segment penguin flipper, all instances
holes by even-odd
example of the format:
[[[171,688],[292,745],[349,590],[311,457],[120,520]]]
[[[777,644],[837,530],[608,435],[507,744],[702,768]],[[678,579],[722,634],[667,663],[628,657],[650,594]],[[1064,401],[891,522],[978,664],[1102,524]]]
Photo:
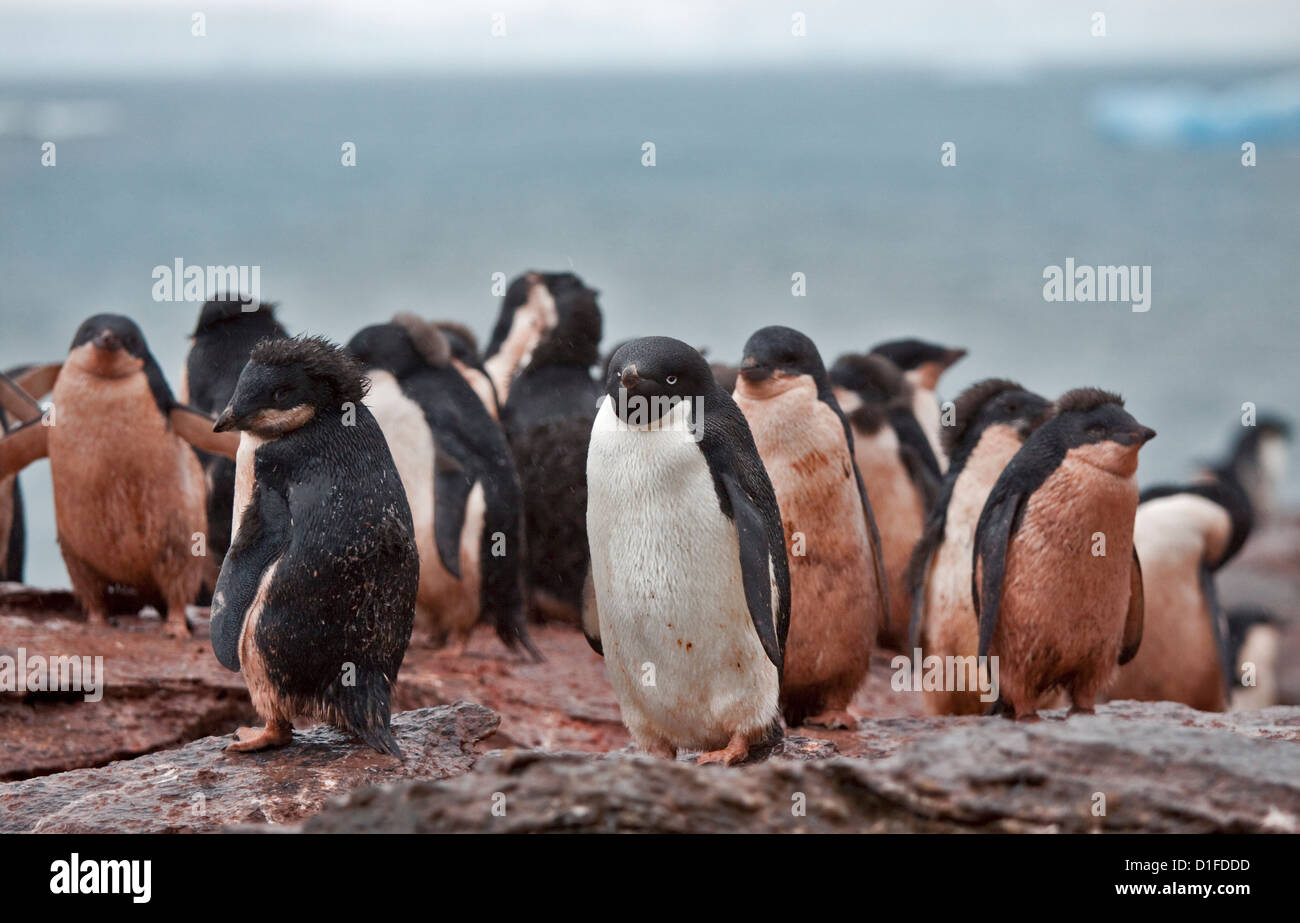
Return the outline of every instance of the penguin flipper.
[[[289,539],[290,517],[287,500],[258,480],[240,522],[239,532],[226,555],[213,594],[210,625],[211,643],[218,661],[228,669],[237,672],[241,669],[239,642],[245,620],[256,601],[265,572],[280,558]]]
[[[868,528],[873,566],[880,607],[878,626],[887,625],[891,610],[888,585],[885,574],[882,542],[876,520],[866,492],[865,485],[853,456],[853,449],[850,443],[850,460]]]
[[[1142,640],[1144,624],[1144,591],[1141,564],[1136,548],[1133,549],[1130,583],[1130,594],[1121,647],[1118,662],[1121,666],[1128,663],[1136,656]]]
[[[932,559],[943,541],[945,535],[947,506],[951,496],[952,485],[946,483],[926,519],[922,535],[915,546],[909,562],[906,577],[912,601],[908,632],[909,646],[913,649],[920,647],[925,615],[925,588]]]
[[[1007,552],[1027,496],[1006,486],[1003,480],[1008,474],[1005,470],[983,508],[976,529],[973,547],[971,581],[973,607],[979,623],[979,657],[987,656],[996,629],[1005,576]],[[982,605],[979,582],[981,560],[983,562],[982,579],[984,600]]]
[[[38,419],[26,423],[4,435],[0,440],[0,479],[15,474],[31,463],[47,455],[48,428]]]
[[[206,413],[195,408],[184,405],[176,405],[168,413],[168,418],[173,430],[195,448],[213,455],[219,455],[234,460],[241,440],[239,431],[214,432],[215,418]]]
[[[584,635],[590,646],[595,652],[603,657],[603,647],[601,639],[597,603],[594,587],[593,576],[589,568],[584,584],[582,614],[582,627]]]
[[[14,382],[33,398],[38,400],[53,390],[55,382],[61,370],[62,362],[29,367],[13,377]]]
[[[942,472],[933,448],[913,412],[910,408],[900,406],[889,410],[889,421],[899,440],[901,447],[905,447],[918,461],[923,472],[937,484],[942,477]]]
[[[1206,610],[1210,616],[1212,632],[1218,657],[1220,661],[1226,695],[1230,696],[1232,688],[1236,685],[1236,662],[1231,647],[1227,617],[1218,600],[1213,570],[1208,563],[1203,561],[1199,569],[1201,588]]]
[[[762,514],[748,496],[735,474],[725,471],[720,478],[728,495],[738,536],[743,587],[752,622],[769,660],[781,671],[783,665],[782,620],[788,618],[788,605],[784,613],[776,611],[772,598],[773,567],[766,523]]]
[[[0,373],[0,409],[11,415],[18,423],[25,423],[40,419],[43,412],[39,402],[23,387],[20,379],[24,377],[25,373],[16,379]]]
[[[458,458],[446,446],[448,440],[445,436],[437,439],[435,447],[434,474],[434,534],[437,553],[445,569],[459,580],[461,576],[460,559],[461,536],[464,526],[467,502],[475,481]]]

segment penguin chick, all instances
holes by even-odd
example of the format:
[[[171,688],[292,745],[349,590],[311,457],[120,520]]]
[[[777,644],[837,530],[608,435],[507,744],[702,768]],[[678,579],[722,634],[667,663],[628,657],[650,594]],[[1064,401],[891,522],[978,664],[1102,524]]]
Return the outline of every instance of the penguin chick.
[[[900,369],[913,388],[913,410],[932,448],[941,472],[946,470],[948,462],[944,454],[940,437],[941,419],[939,403],[936,393],[938,380],[945,371],[967,354],[964,348],[947,348],[915,339],[904,339],[879,343],[870,352],[888,359]]]
[[[194,599],[204,576],[205,557],[194,549],[195,537],[206,531],[205,484],[194,448],[234,455],[234,438],[213,434],[211,417],[177,403],[137,324],[122,315],[102,314],[87,319],[75,333],[68,356],[53,378],[52,418],[30,420],[0,439],[0,479],[41,457],[49,458],[59,544],[75,595],[94,625],[107,622],[109,587],[120,586],[138,591],[142,599],[166,608],[166,631],[175,636],[189,635],[185,609]]]
[[[703,357],[688,344],[664,336],[628,342],[613,358],[605,394],[592,429],[587,468],[592,604],[586,629],[605,656],[607,673],[631,737],[643,748],[671,759],[678,749],[704,749],[698,761],[730,764],[744,759],[752,744],[778,731],[780,674],[790,612],[790,582],[781,516],[773,489],[743,414],[730,397],[717,386]]]
[[[203,305],[193,334],[180,385],[181,400],[209,414],[219,414],[229,402],[239,376],[254,346],[263,339],[287,338],[288,332],[274,317],[275,305],[237,299],[233,300],[210,300]],[[211,564],[208,585],[210,589],[230,543],[233,512],[235,465],[233,459],[202,453],[200,459],[207,483],[208,548]]]
[[[579,624],[581,617],[583,590],[589,564],[585,522],[587,443],[601,390],[590,371],[598,363],[602,321],[596,292],[571,273],[549,274],[528,273],[511,284],[484,363],[504,401],[501,417],[515,460],[523,496],[526,569],[530,613],[535,619]]]
[[[847,706],[868,671],[875,640],[888,611],[888,584],[873,510],[854,460],[854,437],[833,393],[820,355],[810,338],[786,326],[767,326],[747,340],[733,399],[745,416],[775,492],[783,524],[790,571],[792,619],[786,646],[781,698],[786,723],[857,727]]]
[[[876,355],[842,355],[828,373],[836,396],[853,429],[855,457],[880,529],[890,604],[889,616],[880,626],[880,643],[900,651],[906,642],[912,592],[907,582],[907,570],[912,550],[922,533],[926,512],[935,497],[940,476],[937,460],[912,411],[912,387],[891,361]]]
[[[367,368],[371,385],[366,401],[384,432],[410,504],[421,565],[416,621],[440,643],[453,638],[463,650],[476,623],[490,623],[510,650],[522,646],[539,660],[524,624],[520,490],[505,435],[454,362],[454,352],[440,325],[426,323],[411,315],[399,315],[390,323],[363,328],[346,347]]]
[[[1143,492],[1136,514],[1133,540],[1142,565],[1144,608],[1143,642],[1133,661],[1122,667],[1109,693],[1109,698],[1180,702],[1204,711],[1226,711],[1236,674],[1227,621],[1216,594],[1215,574],[1243,545],[1252,527],[1252,512],[1245,492],[1230,480],[1213,483],[1155,487]]]
[[[366,383],[359,364],[326,340],[314,337],[263,341],[255,347],[216,426],[218,431],[240,431],[233,538],[214,591],[211,625],[212,647],[221,664],[243,674],[264,730],[241,728],[227,749],[244,752],[290,743],[294,716],[310,716],[353,733],[374,749],[401,758],[389,726],[391,694],[412,630],[420,567],[409,506],[382,431],[363,401]]]
[[[908,648],[913,652],[920,648],[926,655],[963,658],[963,663],[975,664],[978,652],[978,625],[971,595],[971,561],[978,518],[999,475],[1031,434],[1051,413],[1050,401],[1005,379],[987,379],[969,387],[954,402],[954,425],[943,430],[944,451],[951,459],[908,569],[909,597],[912,601]],[[931,714],[979,714],[989,709],[978,689],[963,681],[963,689],[926,690],[925,705]]]
[[[1129,662],[1137,651],[1142,635],[1142,571],[1133,547],[1133,525],[1138,499],[1136,476],[1139,449],[1156,434],[1125,411],[1119,396],[1087,387],[1068,392],[1056,402],[1054,414],[1029,437],[998,478],[977,522],[972,561],[972,599],[979,622],[979,656],[999,657],[1000,698],[1018,719],[1035,717],[1039,698],[1055,688],[1064,688],[1077,712],[1092,712],[1096,696],[1113,678],[1117,665]]]

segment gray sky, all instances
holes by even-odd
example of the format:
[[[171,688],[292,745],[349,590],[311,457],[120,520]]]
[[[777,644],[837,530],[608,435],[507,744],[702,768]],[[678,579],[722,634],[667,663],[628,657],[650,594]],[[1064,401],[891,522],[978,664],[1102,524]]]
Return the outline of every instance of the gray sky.
[[[879,2],[864,0],[651,0],[637,3],[593,0],[189,0],[0,0],[0,77],[42,77],[153,74],[180,76],[238,73],[530,70],[621,68],[685,69],[782,64],[916,65],[959,72],[1010,72],[1045,64],[1115,64],[1265,61],[1300,57],[1300,0],[915,0]],[[191,16],[197,11],[205,13],[207,37],[191,36]],[[790,28],[796,11],[806,15],[806,37],[794,38]],[[1098,10],[1106,15],[1106,37],[1092,36],[1092,16]],[[504,13],[506,36],[492,37],[493,15]]]

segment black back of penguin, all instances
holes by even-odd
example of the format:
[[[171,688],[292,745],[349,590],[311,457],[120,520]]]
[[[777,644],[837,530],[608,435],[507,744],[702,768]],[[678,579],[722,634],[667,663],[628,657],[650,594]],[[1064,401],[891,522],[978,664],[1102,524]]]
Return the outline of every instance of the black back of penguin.
[[[522,498],[511,451],[501,427],[489,415],[475,392],[450,362],[458,348],[441,325],[426,325],[410,316],[394,319],[401,322],[370,326],[357,333],[346,349],[369,368],[380,368],[395,376],[404,394],[420,407],[433,435],[437,453],[448,462],[436,466],[435,531],[440,557],[454,567],[470,492],[476,483],[483,486],[485,510],[480,545],[480,620],[492,625],[503,642],[512,649],[522,644],[536,659],[541,659],[526,631],[522,584]],[[493,554],[495,536],[503,536],[506,554]],[[443,341],[436,343],[435,329]]]
[[[226,600],[229,610],[213,616],[212,643],[223,663],[231,667],[245,611],[232,600],[247,597],[250,580],[260,581],[270,564],[275,566],[253,640],[262,653],[269,679],[280,695],[361,735],[373,746],[391,753],[395,747],[386,729],[391,690],[412,632],[419,566],[410,511],[402,484],[380,427],[362,401],[365,385],[359,365],[326,341],[312,338],[265,341],[254,349],[220,425],[256,429],[310,407],[310,420],[260,444],[254,454],[254,492],[218,581],[216,596]]]

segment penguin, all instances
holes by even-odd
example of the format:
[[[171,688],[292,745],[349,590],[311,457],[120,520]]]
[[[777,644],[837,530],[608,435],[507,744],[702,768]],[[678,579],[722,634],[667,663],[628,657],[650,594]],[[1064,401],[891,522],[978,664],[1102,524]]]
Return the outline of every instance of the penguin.
[[[888,359],[900,369],[913,387],[913,409],[936,458],[941,472],[947,468],[947,460],[944,455],[940,437],[941,417],[936,390],[939,379],[944,372],[968,353],[964,348],[949,348],[915,339],[903,339],[877,344],[870,352]]]
[[[450,348],[452,365],[465,379],[479,398],[493,420],[500,420],[500,406],[495,387],[485,368],[479,351],[477,338],[469,328],[461,324],[449,321],[438,321],[434,324],[447,341]]]
[[[246,752],[289,744],[295,716],[309,716],[349,731],[377,751],[401,758],[400,749],[389,728],[391,694],[412,630],[419,579],[419,561],[407,497],[380,427],[363,400],[366,387],[361,364],[321,337],[261,340],[254,348],[214,429],[239,434],[233,538],[214,591],[210,641],[220,664],[243,674],[264,729],[240,728],[227,750]]]
[[[274,316],[275,305],[241,298],[230,300],[209,300],[202,306],[182,373],[179,389],[181,401],[210,414],[218,414],[228,403],[240,374],[255,344],[265,338],[287,338],[289,334]],[[235,474],[233,459],[203,453],[199,456],[207,482],[208,550],[210,565],[207,583],[210,590],[231,539]]]
[[[912,597],[906,574],[912,550],[921,535],[927,511],[936,496],[940,475],[937,460],[911,408],[912,387],[892,362],[878,355],[847,355],[838,358],[828,374],[836,397],[853,430],[855,458],[880,529],[890,604],[888,616],[880,625],[880,644],[900,651],[906,642]]]
[[[1133,660],[1142,639],[1143,593],[1141,566],[1133,547],[1133,528],[1138,499],[1136,476],[1139,450],[1156,432],[1138,423],[1124,408],[1120,397],[1092,387],[1069,391],[1055,402],[1053,416],[1034,431],[998,477],[977,522],[972,555],[971,593],[979,625],[978,655],[999,657],[1001,710],[1020,719],[1034,719],[1040,697],[1057,688],[1067,691],[1073,712],[1091,713],[1098,693],[1109,684],[1118,666]]]
[[[588,559],[585,525],[587,444],[601,391],[590,370],[598,363],[602,321],[596,293],[572,273],[550,274],[528,273],[515,280],[508,289],[484,364],[503,402],[501,419],[513,451],[523,496],[530,616],[537,620],[580,624]]]
[[[869,498],[854,460],[854,436],[834,395],[818,349],[806,335],[786,326],[768,326],[757,331],[747,341],[733,398],[746,420],[773,487],[781,516],[789,563],[792,617],[785,653],[780,703],[788,726],[805,724],[844,728],[856,727],[857,722],[847,706],[868,672],[876,636],[888,613],[888,589],[880,537]]]
[[[971,561],[976,525],[985,503],[1001,472],[1036,428],[1050,415],[1051,402],[1006,379],[986,379],[967,388],[954,402],[954,424],[943,430],[943,449],[951,461],[909,563],[907,575],[911,608],[908,651],[922,650],[927,656],[975,658],[978,650],[978,628],[971,595]],[[977,689],[926,690],[925,705],[930,714],[980,714],[989,708]]]
[[[704,358],[688,344],[666,337],[647,337],[627,343],[615,354],[589,443],[587,524],[592,560],[587,632],[604,654],[607,673],[629,732],[640,747],[671,759],[679,749],[703,751],[698,762],[732,764],[746,758],[752,745],[780,733],[779,689],[790,610],[790,580],[781,515],[772,486],[745,418],[731,397],[718,387]]]
[[[522,647],[540,661],[526,630],[522,582],[523,562],[521,497],[513,460],[504,434],[456,363],[451,342],[441,325],[425,322],[410,314],[398,314],[391,323],[368,326],[351,339],[345,350],[363,364],[371,384],[365,401],[384,433],[410,503],[420,561],[420,583],[416,601],[417,623],[439,643],[454,639],[462,653],[476,624],[482,621],[492,625],[510,650]]]
[[[1227,610],[1226,619],[1228,626],[1230,660],[1234,667],[1231,703],[1231,710],[1253,710],[1281,704],[1279,693],[1279,675],[1282,646],[1282,633],[1287,623],[1271,611],[1255,606],[1243,606]]]
[[[1142,565],[1144,608],[1143,644],[1132,661],[1123,667],[1108,693],[1110,698],[1181,702],[1202,711],[1225,711],[1237,676],[1226,617],[1218,602],[1214,574],[1240,550],[1251,530],[1254,515],[1244,490],[1230,480],[1213,482],[1149,488],[1141,494],[1134,527],[1134,544]]]
[[[0,581],[23,582],[26,544],[26,527],[21,486],[16,473],[0,478]],[[27,389],[43,394],[52,387],[54,375],[45,380],[41,377],[48,368],[21,366],[9,370],[0,377],[0,435],[41,416],[42,411]]]
[[[144,600],[166,608],[168,633],[178,637],[190,634],[184,608],[195,598],[204,574],[205,557],[194,550],[195,536],[206,532],[206,490],[195,448],[233,457],[238,441],[212,432],[212,418],[176,401],[137,324],[122,315],[100,314],[87,319],[79,328],[52,385],[52,418],[32,418],[0,440],[0,478],[41,457],[49,457],[58,540],[74,593],[93,625],[106,623],[110,587],[120,586],[138,590]]]
[[[1232,447],[1225,457],[1202,472],[1202,480],[1231,482],[1244,491],[1257,521],[1264,521],[1273,514],[1281,481],[1287,468],[1288,444],[1291,433],[1289,423],[1279,416],[1266,415],[1258,418],[1252,426],[1243,426],[1243,432],[1235,439]]]

